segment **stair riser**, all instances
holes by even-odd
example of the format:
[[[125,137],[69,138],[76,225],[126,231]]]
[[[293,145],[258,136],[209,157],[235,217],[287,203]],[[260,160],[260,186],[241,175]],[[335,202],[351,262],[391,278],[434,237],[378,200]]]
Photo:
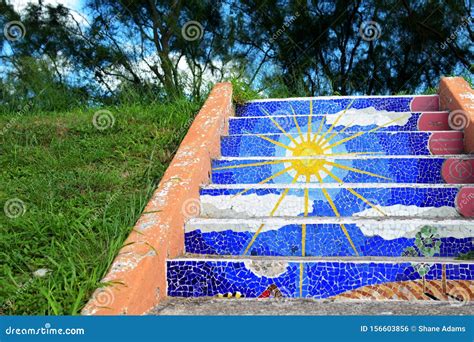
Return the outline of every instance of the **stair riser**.
[[[167,262],[168,288],[168,296],[198,297],[240,292],[245,297],[253,298],[273,296],[291,297],[328,298],[350,292],[369,285],[375,286],[392,285],[394,289],[402,287],[423,299],[428,299],[423,293],[420,279],[422,278],[416,268],[418,264],[400,261],[395,263],[379,262],[327,262],[323,261],[307,262],[286,262],[282,261],[264,262],[245,260],[238,261],[198,260],[171,260]],[[446,283],[446,291],[428,285],[425,291],[431,293],[444,292],[456,290],[471,297],[473,290],[468,287],[474,286],[474,264],[453,264],[448,263],[445,267]],[[439,263],[433,263],[425,277],[428,284],[438,281],[443,282],[443,265]],[[394,292],[385,294],[386,299],[393,299]],[[404,293],[406,297],[397,299],[408,299],[408,293]]]
[[[406,112],[439,111],[439,100],[438,96],[415,96],[395,97],[364,97],[354,98],[340,97],[328,99],[314,98],[316,99],[301,99],[283,100],[261,101],[252,102],[236,107],[236,116],[263,116],[267,115],[265,111],[273,115],[293,115],[293,110],[298,115],[308,115],[310,112],[310,101],[312,104],[312,114],[332,114],[340,112],[346,109],[353,100],[354,100],[350,108],[354,110],[374,107],[375,110],[381,111]]]
[[[385,177],[384,178],[334,167],[330,171],[345,183],[428,183],[432,184],[447,183],[474,183],[474,159],[461,159],[449,158],[446,164],[446,159],[436,158],[425,159],[419,158],[380,158],[376,159],[337,159],[333,162]],[[295,162],[278,163],[274,160],[260,160],[235,160],[229,161],[221,160],[213,161],[212,182],[216,184],[255,184],[263,181],[287,167],[292,166]],[[290,174],[286,173],[264,183],[273,184],[289,183],[293,180]],[[328,175],[324,179],[324,183],[337,183],[337,180]],[[298,182],[305,182],[304,176]],[[318,182],[314,179],[310,182]]]
[[[221,255],[241,255],[245,254],[255,256],[303,256],[302,245],[303,226],[294,224],[281,226],[265,225],[256,236],[260,224],[249,225],[241,224],[204,225],[191,225],[187,224],[185,238],[186,253]],[[389,225],[375,224],[345,224],[344,227],[356,249],[359,256],[384,256],[393,257],[402,256],[408,247],[416,247],[415,240],[416,233],[423,227],[418,224],[402,223],[393,223]],[[357,255],[348,239],[339,224],[305,224],[305,251],[304,256],[353,256]],[[474,231],[474,223],[462,225],[442,225],[434,226],[437,230],[437,238],[441,243],[439,252],[434,256],[455,257],[462,253],[466,253],[473,249]],[[251,242],[255,235],[255,241]]]
[[[379,153],[383,155],[427,155],[434,154],[438,155],[457,154],[461,154],[463,150],[463,136],[462,132],[452,131],[450,132],[437,132],[433,133],[423,132],[413,132],[407,133],[397,132],[391,133],[385,132],[380,132],[365,134],[357,137],[351,140],[344,140],[344,142],[324,151],[325,154],[362,152]],[[293,151],[284,146],[292,147],[292,141],[286,135],[279,134],[264,136],[271,139],[282,145],[266,140],[262,136],[252,135],[235,135],[223,137],[221,141],[221,148],[222,156],[227,157],[285,157],[294,156]],[[348,133],[344,132],[334,137],[330,144],[336,143],[341,140],[353,137],[355,133]],[[299,139],[297,135],[293,135],[294,139]]]
[[[456,206],[462,197],[456,198],[459,191],[458,187],[438,188],[416,188],[412,187],[390,188],[358,188],[352,189],[372,204],[372,205],[357,197],[346,188],[327,188],[327,194],[332,200],[340,216],[366,216],[379,217],[385,215],[392,216],[451,217],[457,215]],[[252,189],[244,194],[236,196],[243,189],[201,189],[201,216],[206,217],[232,217],[236,218],[269,216],[284,192],[284,189],[278,188],[274,189]],[[277,208],[273,216],[303,216],[305,204],[305,189],[290,189]],[[329,202],[321,189],[309,189],[308,194],[308,216],[337,216]],[[474,201],[470,198],[470,207]],[[382,211],[376,210],[373,205]]]
[[[448,122],[448,112],[439,112],[437,113],[398,113],[395,115],[386,116],[377,114],[357,115],[351,115],[348,113],[340,117],[339,121],[334,125],[333,132],[344,129],[351,132],[366,131],[381,127],[379,131],[437,131],[450,130]],[[273,133],[277,134],[282,133],[282,129],[286,132],[298,133],[298,127],[303,132],[307,132],[309,116],[296,116],[291,115],[287,116],[252,118],[239,118],[231,119],[229,125],[229,134],[260,134]],[[319,128],[323,119],[324,123],[321,130],[324,132],[328,130],[338,117],[338,115],[329,115],[323,116],[319,115],[310,117],[313,125]],[[390,122],[400,117],[400,120],[390,123]]]

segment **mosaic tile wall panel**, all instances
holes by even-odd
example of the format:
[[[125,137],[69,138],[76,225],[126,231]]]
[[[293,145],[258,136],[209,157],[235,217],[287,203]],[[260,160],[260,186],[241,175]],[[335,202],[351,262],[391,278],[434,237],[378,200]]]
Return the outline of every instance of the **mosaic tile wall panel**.
[[[243,223],[237,224],[187,225],[185,236],[185,247],[187,253],[222,255],[283,256],[387,256],[396,257],[404,255],[413,249],[419,257],[425,256],[421,244],[429,238],[433,239],[432,246],[435,250],[427,252],[434,256],[453,257],[473,250],[474,222],[460,222],[452,224],[445,224],[441,223],[432,225],[433,230],[425,234],[422,229],[424,225],[415,224],[409,221],[401,222],[394,221],[386,224],[380,223],[372,223],[346,224],[342,227],[338,224],[305,224],[303,237],[303,228],[301,224],[274,225],[267,224],[262,227],[260,223],[250,224]],[[305,243],[304,252],[302,243],[303,239]]]
[[[449,283],[455,281],[463,281],[470,286],[474,285],[474,264],[448,263],[443,267],[442,263],[422,264],[401,261],[397,263],[379,262],[341,262],[337,261],[293,262],[276,261],[268,262],[249,260],[228,261],[222,260],[172,260],[167,262],[168,288],[168,295],[186,297],[216,296],[220,294],[239,293],[246,297],[268,297],[268,292],[273,292],[273,296],[295,297],[328,298],[369,285],[379,285],[394,282],[415,282],[421,279],[421,268],[428,269],[425,276],[426,280],[441,280]]]
[[[348,98],[316,99],[308,99],[280,101],[260,101],[252,102],[242,105],[236,107],[236,116],[259,116],[266,115],[262,110],[275,115],[290,115],[294,113],[301,114],[309,114],[311,110],[310,106],[312,106],[312,114],[331,114],[338,113],[347,108],[352,103],[350,107],[355,110],[366,109],[373,109],[378,111],[401,112],[408,112],[420,110],[419,108],[415,108],[412,104],[414,97],[362,97],[354,99]],[[430,101],[430,104],[421,109],[421,111],[435,111],[439,109],[437,105],[437,96],[431,97],[436,101]]]
[[[338,133],[336,140],[319,144],[319,146],[305,146],[298,139],[298,135],[291,135],[292,138],[298,142],[298,147],[307,148],[303,153],[313,153],[305,155],[315,155],[321,151],[331,157],[331,155],[357,152],[361,154],[368,153],[379,153],[385,155],[427,155],[432,154],[430,140],[434,133],[420,132],[395,132],[391,133],[383,132],[355,136],[354,133]],[[299,156],[294,153],[292,141],[287,135],[281,134],[275,135],[235,135],[222,137],[221,142],[222,156],[227,157],[273,156],[278,157]],[[449,154],[462,152],[462,132],[446,132],[442,138],[451,140],[453,144],[456,144],[455,148],[446,149],[445,153],[438,152],[435,154]]]
[[[474,159],[458,160],[458,164],[444,165],[447,158],[376,158],[360,159],[337,159],[331,160],[331,164],[321,160],[319,164],[328,168],[335,177],[328,176],[324,177],[324,172],[319,173],[326,183],[337,183],[339,178],[346,183],[429,183],[436,184],[445,182],[442,176],[443,171],[456,177],[460,178],[470,169],[474,170]],[[291,183],[293,177],[287,172],[281,172],[289,167],[296,166],[305,162],[300,160],[283,160],[279,163],[272,159],[256,159],[247,160],[215,160],[212,165],[212,183],[219,184],[256,184],[263,181],[267,184]],[[301,177],[296,183],[306,183],[305,177]],[[471,183],[474,183],[474,173],[471,173]],[[313,163],[316,168],[318,161],[305,163]],[[465,163],[462,167],[458,165],[460,162]]]
[[[351,188],[334,188],[312,189],[306,190],[302,188],[287,190],[283,188],[253,189],[233,189],[227,188],[221,189],[205,188],[201,189],[201,215],[205,217],[232,217],[237,218],[248,217],[271,216],[366,216],[370,217],[393,216],[449,217],[454,217],[458,216],[456,209],[455,200],[459,190],[457,186],[446,186],[440,187],[397,187],[387,188],[383,187]]]
[[[474,222],[466,219],[473,210],[474,188],[457,183],[474,183],[474,158],[453,156],[462,153],[463,133],[448,130],[447,113],[438,111],[438,96],[417,96],[411,97],[348,98],[252,102],[236,108],[238,118],[230,119],[230,135],[222,138],[221,152],[224,159],[212,162],[212,184],[201,189],[201,218],[191,220],[185,227],[185,252],[210,255],[204,260],[180,259],[168,261],[168,295],[190,297],[228,295],[265,298],[275,297],[402,299],[433,299],[448,300],[466,292],[468,300],[474,300],[474,263],[467,261],[427,261],[426,257],[455,257],[473,250]],[[364,258],[395,258],[369,262]],[[229,255],[235,258],[217,259],[217,255]]]
[[[350,130],[351,132],[366,131],[381,127],[379,131],[418,131],[418,122],[422,117],[429,121],[430,114],[414,113],[406,113],[388,112],[383,114],[379,112],[373,113],[362,113],[351,114],[349,111],[339,119],[333,129],[333,132],[338,132],[342,130]],[[298,116],[289,115],[285,116],[266,117],[252,118],[231,118],[229,125],[229,134],[234,134],[281,133],[280,127],[287,132],[296,131],[300,127],[305,127],[310,119],[309,116]],[[311,118],[312,124],[318,127],[322,125],[321,131],[326,132],[337,119],[337,115],[316,115]],[[444,112],[442,121],[438,124],[445,128],[448,118],[448,113]],[[437,114],[436,120],[440,121]]]

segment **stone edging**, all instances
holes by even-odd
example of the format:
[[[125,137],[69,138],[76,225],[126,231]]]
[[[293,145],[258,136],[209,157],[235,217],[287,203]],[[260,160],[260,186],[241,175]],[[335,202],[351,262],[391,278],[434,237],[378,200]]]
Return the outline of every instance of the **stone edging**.
[[[220,137],[227,133],[229,116],[233,115],[232,96],[232,85],[228,83],[218,83],[214,87],[190,128],[149,202],[102,281],[111,285],[96,290],[82,311],[82,315],[117,315],[121,314],[138,315],[147,313],[167,296],[166,268],[166,259],[181,256],[184,251],[184,224],[188,219],[199,215],[199,189],[202,184],[208,183],[211,167],[211,159],[220,157]]]

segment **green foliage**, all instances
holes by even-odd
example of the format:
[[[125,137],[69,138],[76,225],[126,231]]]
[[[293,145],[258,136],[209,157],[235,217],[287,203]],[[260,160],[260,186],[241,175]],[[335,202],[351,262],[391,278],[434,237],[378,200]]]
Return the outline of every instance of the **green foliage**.
[[[437,228],[429,226],[425,226],[415,235],[415,244],[418,249],[423,256],[428,257],[432,257],[436,254],[439,254],[440,250],[441,241],[437,232]]]
[[[472,250],[466,253],[463,253],[458,256],[457,259],[462,260],[474,260],[474,250]]]
[[[403,252],[402,256],[411,257],[416,257],[420,255],[420,254],[425,257],[432,257],[436,254],[439,254],[440,252],[441,241],[437,232],[437,228],[430,226],[423,226],[415,235],[415,247],[407,247]]]
[[[415,247],[408,247],[403,251],[402,256],[405,257],[417,257],[420,255]]]
[[[312,95],[349,94],[391,94],[403,91],[413,93],[436,87],[440,76],[468,68],[473,58],[469,33],[466,27],[466,18],[471,15],[469,7],[461,1],[423,1],[403,2],[391,1],[344,2],[340,1],[321,3],[292,0],[285,2],[284,6],[277,0],[268,0],[263,3],[258,0],[244,0],[237,6],[249,20],[243,20],[239,28],[239,40],[259,48],[269,55],[270,73],[275,72],[283,77],[284,84],[294,93],[303,84],[304,90]],[[364,24],[376,22],[365,31]],[[456,40],[447,42],[447,38],[455,36]],[[429,16],[429,24],[425,19]]]
[[[79,88],[71,87],[57,80],[50,66],[46,61],[40,60],[30,57],[24,57],[16,59],[17,72],[12,74],[0,83],[0,113],[7,113],[20,110],[27,105],[29,110],[38,111],[52,111],[69,109],[81,105],[86,102],[87,94]]]
[[[421,277],[425,277],[426,275],[429,271],[431,267],[431,265],[425,263],[415,264],[415,269]]]
[[[17,198],[23,200],[26,210],[23,215],[13,219],[0,214],[0,311],[4,314],[77,314],[100,282],[124,240],[129,233],[156,186],[201,104],[182,99],[172,103],[147,105],[137,102],[106,108],[115,118],[115,125],[102,131],[95,128],[92,121],[96,109],[80,109],[64,112],[42,112],[20,116],[0,114],[0,127],[9,127],[0,135],[1,153],[0,202],[2,209],[7,200]],[[50,270],[44,277],[33,277],[33,272],[42,268]]]
[[[46,62],[54,75],[54,82],[79,94],[62,96],[64,89],[51,94],[56,111],[64,107],[67,98],[79,101],[86,94],[91,102],[99,96],[109,99],[117,97],[116,85],[146,90],[152,84],[154,96],[164,94],[171,100],[185,95],[200,101],[207,89],[209,80],[222,80],[233,70],[241,71],[240,80],[246,79],[258,91],[252,95],[244,91],[249,99],[262,94],[269,97],[375,94],[433,93],[442,75],[465,75],[471,83],[473,53],[467,17],[471,16],[470,9],[461,1],[420,1],[406,2],[390,1],[345,2],[339,1],[326,3],[268,0],[263,3],[259,0],[203,0],[146,2],[142,1],[98,1],[88,0],[84,3],[90,25],[82,27],[73,21],[71,11],[64,6],[30,3],[20,17],[7,2],[0,2],[0,26],[11,20],[21,20],[27,29],[25,37],[17,42],[8,42],[0,34],[0,64],[7,67],[7,72],[26,79],[28,75],[20,72],[22,59],[30,57]],[[148,32],[150,27],[157,27],[157,36]],[[376,22],[364,32],[364,26],[369,22]]]
[[[421,94],[426,95],[433,95],[437,94],[438,90],[437,87],[429,87]]]
[[[233,87],[233,101],[237,104],[242,104],[250,100],[257,99],[261,98],[257,91],[251,88],[251,86],[244,80],[236,78],[232,78],[230,81]]]
[[[429,226],[423,226],[417,233],[415,236],[415,247],[407,247],[402,254],[402,256],[407,257],[417,257],[421,255],[425,257],[432,257],[436,254],[439,254],[440,250],[441,241],[437,232],[437,228]],[[416,263],[412,265],[421,277],[423,277],[430,271],[431,265],[424,263]]]

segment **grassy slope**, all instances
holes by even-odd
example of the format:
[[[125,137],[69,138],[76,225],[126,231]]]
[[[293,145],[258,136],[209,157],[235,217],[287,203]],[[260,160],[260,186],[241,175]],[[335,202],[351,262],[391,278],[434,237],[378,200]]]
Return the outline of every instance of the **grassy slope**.
[[[10,218],[0,211],[0,313],[13,314],[77,314],[98,284],[139,215],[170,161],[192,118],[199,108],[199,104],[180,101],[170,105],[158,104],[146,106],[135,105],[109,109],[115,117],[115,126],[101,132],[92,125],[93,110],[81,110],[65,113],[47,113],[0,116],[1,171],[0,184],[0,204],[2,208],[7,200],[17,197],[24,202],[27,211],[19,218]],[[52,270],[44,277],[34,277],[33,272],[41,268]],[[1,131],[6,125],[11,126],[2,137]]]

